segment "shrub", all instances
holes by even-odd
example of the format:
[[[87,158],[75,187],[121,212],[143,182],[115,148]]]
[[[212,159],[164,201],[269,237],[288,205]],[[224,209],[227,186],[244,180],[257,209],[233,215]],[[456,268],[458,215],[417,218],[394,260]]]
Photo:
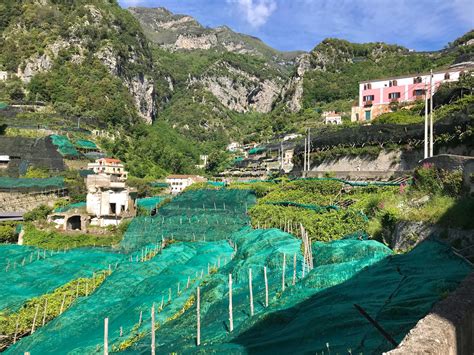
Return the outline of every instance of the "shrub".
[[[48,206],[44,205],[40,205],[32,210],[33,211],[27,212],[24,216],[24,220],[28,222],[29,221],[41,221],[46,220],[46,217],[52,212],[52,208]]]
[[[0,243],[11,243],[16,242],[17,237],[16,236],[16,223],[7,222],[5,223],[1,223],[0,226]]]

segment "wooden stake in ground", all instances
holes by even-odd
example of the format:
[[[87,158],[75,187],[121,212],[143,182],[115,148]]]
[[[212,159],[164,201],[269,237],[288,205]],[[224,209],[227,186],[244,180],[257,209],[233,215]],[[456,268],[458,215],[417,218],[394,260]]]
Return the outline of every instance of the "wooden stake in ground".
[[[36,305],[35,313],[33,321],[31,330],[31,334],[33,334],[35,331],[35,325],[39,309],[39,304]]]
[[[267,273],[267,269],[265,265],[264,269],[264,273],[265,291],[265,307],[268,307],[268,297],[269,299],[268,292],[268,284]]]
[[[286,261],[286,255],[284,252],[283,256],[282,273],[282,292],[285,291],[285,277]]]
[[[296,268],[297,264],[296,257],[296,253],[294,253],[293,264],[293,276],[292,285],[295,285],[296,281]]]
[[[141,326],[142,320],[142,311],[140,311],[139,322],[139,326]]]
[[[14,334],[13,344],[16,344],[17,337],[19,325],[19,321],[20,317],[19,314],[16,321],[15,333]]]
[[[200,289],[201,288],[197,287],[197,326],[197,337],[196,342],[198,347],[199,346],[201,342],[200,326]]]
[[[231,333],[233,330],[233,315],[232,296],[232,274],[229,274],[229,329]]]
[[[249,288],[250,306],[250,315],[253,316],[254,314],[253,294],[252,283],[252,270],[253,269],[249,268]]]
[[[107,318],[105,318],[104,321],[104,355],[108,355],[108,323],[109,319]]]
[[[43,313],[42,326],[46,325],[45,324],[47,312],[47,307],[48,303],[47,302],[47,298],[45,298],[45,301]]]
[[[155,355],[155,312],[154,303],[151,310],[151,354],[154,355]]]

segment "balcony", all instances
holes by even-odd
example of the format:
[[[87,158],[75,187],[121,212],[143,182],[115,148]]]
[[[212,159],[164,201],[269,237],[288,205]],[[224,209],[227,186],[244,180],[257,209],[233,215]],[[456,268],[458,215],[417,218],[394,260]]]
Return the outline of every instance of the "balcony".
[[[390,103],[398,103],[400,99],[398,98],[391,98],[390,101]]]
[[[372,100],[368,100],[364,102],[364,106],[366,107],[369,107],[373,105],[373,101]]]

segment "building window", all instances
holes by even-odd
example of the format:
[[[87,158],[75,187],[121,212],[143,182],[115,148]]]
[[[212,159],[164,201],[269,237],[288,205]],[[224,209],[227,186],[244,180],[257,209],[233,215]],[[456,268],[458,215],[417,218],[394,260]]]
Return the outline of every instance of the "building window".
[[[373,101],[374,99],[374,95],[367,95],[363,97],[363,101],[365,102],[369,101]]]
[[[390,80],[389,83],[389,87],[396,86],[397,86],[397,80]]]
[[[450,78],[450,73],[445,73],[444,78],[445,80],[449,80]]]
[[[423,89],[417,89],[413,91],[413,95],[417,97],[419,96],[423,96],[425,94],[425,90]]]
[[[415,84],[422,83],[422,78],[418,76],[419,77],[415,77],[413,80],[414,85]]]
[[[371,88],[371,83],[366,83],[368,84],[364,84],[364,90],[370,90]]]
[[[389,99],[399,99],[401,95],[400,96],[400,92],[391,92],[393,93],[389,93],[388,96]]]

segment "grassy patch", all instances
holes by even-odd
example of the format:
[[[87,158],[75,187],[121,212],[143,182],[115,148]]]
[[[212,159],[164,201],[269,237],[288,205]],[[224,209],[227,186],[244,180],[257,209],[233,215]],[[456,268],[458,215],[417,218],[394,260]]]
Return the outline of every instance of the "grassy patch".
[[[103,246],[116,246],[121,240],[126,227],[125,225],[116,230],[107,233],[102,235],[70,233],[63,233],[49,229],[40,230],[31,224],[27,224],[25,227],[25,231],[24,244],[50,250],[69,249],[78,247]]]

